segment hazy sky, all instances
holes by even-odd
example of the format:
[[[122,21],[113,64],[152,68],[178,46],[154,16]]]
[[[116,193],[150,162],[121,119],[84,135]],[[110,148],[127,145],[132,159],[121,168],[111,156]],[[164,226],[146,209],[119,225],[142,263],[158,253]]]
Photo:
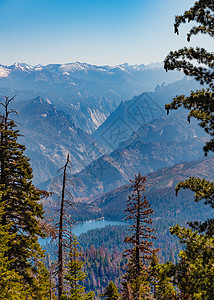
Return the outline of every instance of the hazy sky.
[[[15,62],[25,62],[31,64],[65,63],[78,61],[101,65],[109,64],[113,65],[127,62],[131,64],[147,64],[153,62],[162,61],[170,50],[180,48],[187,44],[185,32],[187,28],[183,26],[179,37],[173,34],[173,24],[175,14],[180,14],[194,3],[194,0],[0,0],[0,64],[11,64]],[[214,48],[212,39],[198,37],[191,45],[205,45],[209,50]]]

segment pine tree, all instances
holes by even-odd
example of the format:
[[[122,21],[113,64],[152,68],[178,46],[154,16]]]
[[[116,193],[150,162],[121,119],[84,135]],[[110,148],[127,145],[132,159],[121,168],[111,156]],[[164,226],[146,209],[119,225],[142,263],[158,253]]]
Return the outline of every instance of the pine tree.
[[[188,299],[209,300],[214,299],[214,239],[209,236],[205,234],[200,234],[184,227],[182,228],[177,225],[171,229],[171,233],[176,235],[179,238],[181,243],[185,244],[185,250],[179,253],[180,259],[175,265],[171,267],[171,273],[174,277],[174,283],[178,286],[179,290],[179,295],[181,299]]]
[[[213,245],[214,223],[214,219],[209,219],[202,223],[198,221],[189,223],[194,231],[190,229],[182,228],[178,225],[171,229],[171,233],[177,235],[180,239],[181,243],[185,244],[186,249],[180,253],[180,260],[175,266],[175,271],[174,275],[176,283],[180,290],[180,299],[214,299],[213,286],[214,279],[213,266],[213,257],[214,249]],[[190,96],[186,97],[183,95],[176,97],[170,104],[166,105],[167,113],[171,110],[176,110],[181,107],[185,109],[189,110],[188,121],[194,118],[198,120],[200,125],[211,138],[204,147],[205,157],[209,151],[214,151],[214,81],[214,53],[211,53],[200,47],[190,48],[185,48],[172,52],[166,57],[165,64],[166,71],[171,70],[182,70],[185,74],[194,78],[202,84],[206,84],[207,88],[191,92]],[[181,16],[176,16],[175,21],[175,33],[179,34],[179,28],[182,23],[190,22],[194,21],[194,25],[187,34],[187,40],[190,41],[193,36],[202,33],[214,38],[214,5],[213,0],[201,0],[196,2],[193,6]],[[183,188],[192,190],[195,194],[194,200],[197,202],[203,200],[207,204],[214,208],[214,184],[204,179],[191,177],[185,181],[178,184],[176,188],[176,194]],[[198,234],[202,232],[206,234]]]
[[[69,292],[64,292],[61,297],[60,299],[63,300],[93,300],[94,298],[94,292],[85,293],[85,289],[80,282],[85,281],[83,280],[87,277],[85,274],[82,270],[84,263],[84,262],[78,259],[81,255],[77,250],[78,242],[77,242],[75,237],[74,236],[72,244],[71,242],[70,255],[70,261],[68,265],[68,270],[67,274],[65,278],[68,283],[69,287]]]
[[[149,279],[150,283],[153,288],[153,292],[154,298],[159,300],[163,299],[168,300],[177,300],[175,288],[173,285],[172,275],[174,270],[174,267],[171,261],[164,264],[160,264],[158,258],[156,254],[154,254],[151,260],[149,267]]]
[[[110,282],[106,288],[104,293],[101,295],[99,296],[102,298],[108,300],[117,300],[119,299],[119,295],[118,288],[111,280]]]
[[[6,255],[6,253],[8,250],[8,244],[11,239],[14,239],[14,234],[12,235],[9,234],[10,224],[4,226],[0,224],[0,299],[17,300],[25,299],[26,295],[27,295],[25,289],[24,291],[23,282],[23,278],[13,269],[11,269],[11,263],[12,263]],[[1,220],[3,213],[3,207],[1,204],[0,209],[0,220]]]
[[[0,223],[3,226],[10,225],[8,232],[14,238],[8,239],[8,247],[5,253],[10,262],[10,268],[14,270],[22,277],[26,290],[30,289],[32,295],[38,296],[46,300],[46,296],[41,296],[42,291],[40,278],[45,281],[45,276],[40,275],[43,253],[38,242],[38,237],[43,237],[44,235],[38,221],[43,217],[43,206],[39,203],[40,199],[40,193],[32,183],[32,170],[29,163],[29,159],[24,154],[25,146],[19,144],[17,140],[20,135],[13,120],[8,117],[14,112],[13,108],[9,110],[9,105],[13,98],[6,97],[4,102],[1,103],[4,109],[3,113],[0,117],[0,204],[4,206],[4,209]]]
[[[145,192],[145,187],[146,177],[142,177],[140,173],[134,177],[136,178],[131,181],[130,189],[132,189],[132,193],[128,199],[127,208],[125,211],[127,215],[126,219],[132,221],[131,230],[130,228],[131,235],[126,237],[125,240],[126,243],[131,244],[132,248],[125,250],[125,255],[128,256],[129,260],[127,267],[127,271],[124,278],[123,287],[123,299],[127,298],[128,286],[130,291],[131,289],[133,299],[150,299],[151,297],[149,293],[150,289],[148,279],[148,261],[151,260],[153,253],[157,252],[157,250],[152,249],[152,239],[155,239],[155,236],[153,235],[154,229],[151,228],[152,221],[151,216],[153,212],[146,198],[146,196],[142,196],[142,193]]]
[[[182,70],[185,74],[194,78],[202,84],[206,84],[208,89],[197,90],[187,97],[183,95],[176,97],[171,103],[166,105],[167,114],[171,110],[176,110],[181,107],[185,109],[189,110],[188,121],[190,122],[191,118],[196,118],[199,122],[199,126],[203,128],[207,134],[209,134],[211,138],[204,147],[204,152],[206,156],[209,151],[214,151],[214,83],[214,53],[207,51],[203,48],[198,47],[194,48],[186,48],[185,48],[169,53],[165,60],[165,67],[166,71],[171,70]],[[195,2],[194,6],[180,16],[176,16],[175,21],[175,33],[179,34],[179,28],[182,23],[191,22],[197,22],[187,34],[187,40],[190,41],[193,36],[199,34],[199,33],[209,35],[212,39],[214,36],[214,5],[213,0],[201,0]],[[195,194],[195,201],[197,202],[203,200],[213,208],[214,206],[214,184],[204,179],[191,177],[185,181],[178,184],[176,191],[178,193],[180,189],[191,189]],[[202,232],[205,232],[211,236],[214,234],[214,220],[208,220],[204,223],[196,222],[191,223],[192,227]]]

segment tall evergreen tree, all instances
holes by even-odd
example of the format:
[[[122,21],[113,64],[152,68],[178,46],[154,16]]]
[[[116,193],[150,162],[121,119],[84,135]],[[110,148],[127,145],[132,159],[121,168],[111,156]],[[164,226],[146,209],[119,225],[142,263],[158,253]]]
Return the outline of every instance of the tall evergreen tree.
[[[15,270],[11,268],[11,263],[12,263],[6,255],[6,252],[8,252],[8,245],[10,240],[14,238],[14,235],[9,235],[10,224],[4,226],[0,224],[0,299],[17,300],[25,299],[26,295],[27,295],[25,289],[24,291],[23,283],[23,279]],[[0,209],[0,220],[1,220],[3,212],[3,207],[1,204]]]
[[[165,67],[166,71],[171,70],[182,70],[185,74],[194,78],[202,84],[206,84],[207,88],[191,92],[190,96],[185,97],[184,95],[176,97],[171,103],[166,105],[167,114],[171,110],[176,110],[181,107],[189,110],[188,121],[190,122],[191,118],[195,118],[199,121],[199,125],[209,134],[211,138],[204,147],[204,152],[206,156],[209,151],[214,151],[214,68],[214,53],[207,51],[203,48],[198,47],[194,48],[186,48],[186,47],[177,51],[171,51],[165,60]],[[196,22],[194,25],[187,34],[187,40],[190,41],[192,37],[200,33],[205,34],[213,38],[214,36],[214,5],[213,0],[201,0],[195,2],[194,6],[192,7],[181,16],[176,16],[174,25],[175,29],[175,33],[179,34],[179,28],[182,23],[191,22]],[[176,191],[177,192],[181,189],[191,189],[195,194],[195,201],[197,202],[203,200],[213,208],[214,206],[214,183],[206,180],[192,177],[187,180],[178,184]],[[191,224],[193,228],[210,235],[214,235],[214,220],[212,219],[203,223],[197,222]]]
[[[4,110],[0,117],[0,204],[4,206],[4,209],[0,223],[3,227],[9,225],[9,234],[14,237],[8,240],[8,248],[4,255],[11,261],[10,268],[15,270],[22,277],[26,289],[30,288],[33,300],[33,295],[41,297],[41,299],[46,299],[46,295],[41,296],[42,290],[40,278],[46,283],[45,267],[42,263],[43,252],[38,242],[38,237],[43,237],[44,235],[38,221],[43,217],[43,207],[40,203],[40,193],[32,183],[32,170],[29,163],[29,159],[24,154],[25,146],[19,144],[17,140],[20,135],[13,120],[9,117],[15,110],[9,109],[9,105],[13,98],[6,97],[4,102],[1,103]],[[43,269],[41,274],[41,265]]]
[[[78,243],[75,237],[74,237],[72,242],[70,246],[70,261],[68,265],[68,270],[67,274],[65,278],[68,283],[69,287],[69,292],[64,292],[61,297],[60,300],[93,300],[94,298],[94,292],[90,292],[86,294],[84,286],[80,283],[87,277],[83,271],[82,270],[84,263],[83,261],[79,260],[80,254],[77,249]]]
[[[180,290],[180,299],[214,299],[213,286],[213,259],[214,249],[213,245],[214,225],[214,219],[209,219],[204,222],[197,221],[189,223],[193,230],[198,230],[199,232],[177,226],[170,230],[179,237],[181,242],[186,245],[186,250],[180,253],[180,261],[175,265],[174,272],[175,281]],[[176,97],[170,104],[166,105],[167,113],[171,110],[176,110],[181,107],[185,109],[189,110],[188,121],[194,118],[198,120],[200,125],[211,138],[204,147],[204,152],[206,156],[209,151],[214,151],[214,70],[214,53],[199,47],[193,48],[186,48],[172,52],[166,57],[165,64],[166,71],[171,70],[182,70],[185,74],[194,78],[202,84],[206,84],[207,88],[191,92],[190,96],[186,97],[183,95]],[[212,38],[214,37],[214,4],[213,0],[199,0],[187,11],[183,15],[175,17],[175,33],[179,34],[179,28],[182,23],[190,22],[194,21],[194,25],[187,34],[187,40],[190,41],[193,36],[200,33],[205,34]],[[176,194],[183,188],[192,190],[195,194],[194,198],[196,202],[203,200],[207,204],[214,208],[214,184],[204,179],[191,177],[185,181],[178,184],[176,188]],[[204,234],[198,234],[204,232]]]
[[[133,246],[125,251],[125,255],[128,256],[129,260],[127,267],[127,272],[124,278],[123,287],[123,300],[127,297],[128,288],[129,288],[129,294],[131,290],[133,299],[150,299],[149,291],[150,289],[148,279],[148,261],[151,260],[153,254],[157,251],[152,248],[153,244],[152,240],[156,237],[153,235],[154,229],[151,228],[152,221],[151,216],[153,214],[153,210],[150,207],[145,195],[141,194],[145,192],[145,187],[146,177],[142,177],[140,173],[131,181],[130,190],[131,188],[132,192],[128,199],[127,208],[125,211],[127,215],[126,219],[131,220],[132,224],[130,229],[131,235],[125,238],[125,242]]]

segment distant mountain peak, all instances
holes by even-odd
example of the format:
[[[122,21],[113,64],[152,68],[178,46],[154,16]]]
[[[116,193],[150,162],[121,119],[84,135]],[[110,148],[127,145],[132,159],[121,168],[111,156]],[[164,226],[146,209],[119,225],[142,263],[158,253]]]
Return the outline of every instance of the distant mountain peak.
[[[29,104],[32,103],[35,105],[39,106],[40,105],[49,105],[53,106],[53,105],[49,99],[48,98],[44,98],[40,96],[36,96],[38,97],[33,98],[35,99],[27,100],[26,103],[28,102]]]
[[[13,70],[15,69],[15,70],[27,72],[35,70],[33,69],[35,68],[31,65],[29,65],[25,63],[17,63],[17,62],[12,65],[8,67]]]
[[[154,92],[160,92],[161,91],[167,86],[165,82],[163,82],[160,86],[158,83],[154,90]]]

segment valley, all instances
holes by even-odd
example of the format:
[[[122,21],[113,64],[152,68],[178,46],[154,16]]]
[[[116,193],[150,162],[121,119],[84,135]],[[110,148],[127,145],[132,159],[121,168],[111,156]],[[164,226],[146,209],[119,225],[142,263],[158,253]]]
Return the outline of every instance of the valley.
[[[184,226],[195,220],[203,221],[212,217],[212,212],[202,203],[194,203],[192,191],[181,191],[176,197],[175,188],[179,181],[187,180],[190,176],[212,180],[214,175],[213,167],[214,159],[212,155],[204,158],[203,147],[209,139],[203,129],[198,126],[198,122],[192,119],[189,125],[185,109],[174,111],[167,116],[164,106],[180,93],[187,95],[193,90],[201,87],[198,83],[178,72],[163,75],[162,64],[147,66],[130,66],[126,64],[113,67],[107,66],[101,67],[78,63],[62,65],[32,66],[24,64],[16,64],[12,66],[1,66],[0,95],[4,100],[3,95],[16,95],[12,103],[13,109],[20,113],[13,116],[21,135],[18,141],[26,146],[26,152],[33,170],[33,182],[40,190],[49,192],[50,196],[41,200],[45,210],[45,218],[54,224],[58,222],[62,184],[62,168],[69,152],[72,167],[68,169],[66,188],[76,209],[66,208],[66,213],[77,225],[73,232],[77,236],[83,251],[84,258],[87,262],[84,270],[89,274],[86,284],[86,290],[95,289],[101,293],[107,281],[100,274],[103,267],[102,256],[108,261],[107,270],[111,264],[115,271],[108,270],[108,277],[120,284],[122,266],[125,262],[121,254],[128,248],[124,241],[131,223],[127,223],[125,211],[128,197],[131,195],[130,182],[138,172],[147,177],[145,194],[154,212],[152,217],[157,239],[154,243],[155,247],[160,249],[159,258],[163,263],[169,260],[177,261],[177,254],[183,249],[176,238],[170,234],[169,228],[177,224]],[[39,241],[52,261],[57,260],[56,253],[57,241],[49,237]],[[95,271],[93,261],[95,257],[100,269]]]

